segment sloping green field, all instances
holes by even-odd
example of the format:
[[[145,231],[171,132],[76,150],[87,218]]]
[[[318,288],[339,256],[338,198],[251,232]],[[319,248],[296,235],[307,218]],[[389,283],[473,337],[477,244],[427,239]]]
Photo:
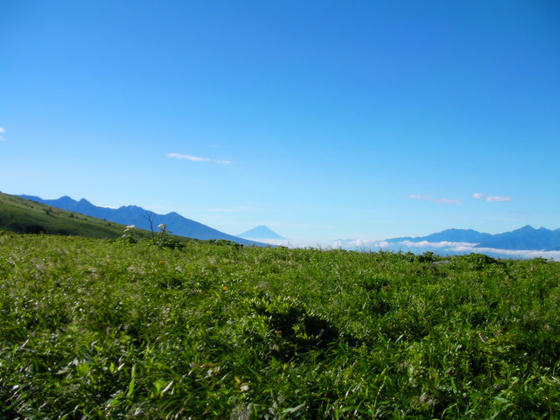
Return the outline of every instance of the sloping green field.
[[[121,238],[126,226],[116,223],[89,216],[52,207],[16,196],[0,193],[0,230],[18,233],[45,234],[50,234],[70,236],[79,236],[104,239],[112,239]],[[135,228],[130,234],[136,239],[156,238],[158,235],[145,230]],[[171,235],[166,232],[164,239],[180,245],[197,239],[189,238],[175,235]]]
[[[161,248],[146,240],[135,243],[75,237],[0,234],[0,418],[344,418],[555,418],[560,411],[560,262],[496,260],[480,255],[446,258],[381,253],[257,248],[190,242],[182,249]]]
[[[36,202],[11,195],[0,193],[0,229],[21,233],[40,233],[70,235],[77,235],[98,238],[116,238],[122,235],[124,226],[119,224],[47,206]],[[136,235],[148,237],[148,233],[138,230]]]

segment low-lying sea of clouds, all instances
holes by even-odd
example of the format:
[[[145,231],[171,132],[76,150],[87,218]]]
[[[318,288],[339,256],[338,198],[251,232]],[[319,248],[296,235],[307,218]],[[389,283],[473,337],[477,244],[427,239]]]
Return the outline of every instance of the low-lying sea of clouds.
[[[421,254],[425,252],[430,251],[444,256],[449,255],[461,255],[473,253],[483,254],[498,258],[527,259],[538,258],[538,257],[556,261],[560,261],[560,251],[534,250],[515,250],[481,247],[477,247],[478,243],[462,242],[451,242],[447,241],[435,242],[422,241],[416,242],[406,240],[398,242],[367,240],[341,240],[326,242],[299,241],[279,240],[267,240],[263,242],[278,246],[285,246],[291,248],[305,248],[338,249],[350,250],[367,252],[374,251],[411,252],[417,254]]]

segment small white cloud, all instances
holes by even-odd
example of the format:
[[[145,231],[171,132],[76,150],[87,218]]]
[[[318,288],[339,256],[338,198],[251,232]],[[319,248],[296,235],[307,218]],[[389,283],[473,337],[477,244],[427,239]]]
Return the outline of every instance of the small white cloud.
[[[485,196],[484,194],[480,193],[472,193],[472,198],[479,200],[483,199],[488,202],[507,202],[512,200],[511,197],[505,196]]]
[[[0,142],[5,141],[5,139],[2,135],[7,132],[6,131],[5,128],[0,126]]]
[[[486,199],[487,202],[508,202],[512,200],[511,197],[505,196],[490,196],[486,197]]]
[[[231,164],[232,162],[228,160],[220,160],[203,157],[200,157],[191,155],[176,153],[168,153],[167,156],[171,158],[188,160],[194,162],[208,162],[222,164]]]
[[[168,153],[168,157],[173,158],[180,159],[184,159],[197,162],[204,161],[209,161],[210,159],[190,155],[175,153]]]

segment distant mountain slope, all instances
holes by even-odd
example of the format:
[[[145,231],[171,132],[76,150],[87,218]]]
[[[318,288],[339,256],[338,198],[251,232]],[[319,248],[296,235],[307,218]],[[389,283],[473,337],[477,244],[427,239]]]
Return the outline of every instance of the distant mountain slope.
[[[85,199],[77,201],[67,196],[52,200],[43,199],[39,197],[26,195],[21,195],[20,197],[66,210],[126,225],[133,224],[137,227],[143,229],[150,230],[150,224],[148,218],[150,216],[155,230],[159,224],[165,224],[172,234],[203,240],[218,239],[228,240],[245,245],[255,245],[262,246],[267,245],[256,242],[232,236],[190,219],[183,217],[177,213],[173,212],[163,215],[161,215],[137,206],[123,206],[117,209],[108,208],[96,206]]]
[[[287,238],[285,238],[270,229],[267,226],[261,225],[240,234],[238,236],[243,238],[252,239],[262,239],[260,240],[271,239],[283,240]]]
[[[525,226],[511,232],[508,232],[494,235],[490,238],[479,243],[478,247],[483,247],[507,249],[518,250],[560,250],[560,229],[552,230],[542,228],[536,229],[530,226]]]
[[[406,240],[414,242],[426,241],[431,242],[439,242],[443,241],[456,242],[465,242],[478,243],[490,239],[493,235],[486,233],[481,233],[471,229],[448,229],[440,232],[421,237],[404,237],[388,239],[387,242],[401,242]]]
[[[544,228],[535,229],[529,225],[513,231],[497,234],[482,233],[469,229],[450,229],[437,233],[421,237],[406,237],[387,239],[389,243],[406,241],[417,242],[425,241],[430,242],[440,242],[444,241],[453,242],[467,242],[476,243],[478,248],[494,248],[512,250],[545,250],[549,251],[560,250],[560,229],[552,230]]]
[[[80,214],[76,214],[71,212],[11,195],[0,193],[0,229],[20,233],[39,233],[71,235],[100,238],[116,238],[122,235],[124,226],[111,222]],[[149,237],[149,232],[137,230],[136,235],[143,237]]]

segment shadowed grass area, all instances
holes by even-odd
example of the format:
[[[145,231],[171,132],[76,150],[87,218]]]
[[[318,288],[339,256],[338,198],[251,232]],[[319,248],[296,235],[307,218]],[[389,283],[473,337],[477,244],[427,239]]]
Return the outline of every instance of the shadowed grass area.
[[[560,264],[539,259],[527,261],[497,260],[476,254],[443,259],[432,254],[424,255],[260,248],[189,242],[182,248],[159,247],[147,240],[132,244],[119,240],[6,233],[0,235],[0,417],[47,418],[258,418],[365,418],[370,417],[469,418],[552,417],[560,411]]]
[[[0,229],[20,233],[41,233],[67,235],[75,235],[98,238],[116,238],[122,235],[124,226],[119,224],[51,207],[29,200],[6,194],[0,192]],[[149,232],[138,230],[136,235],[148,238]]]
[[[52,234],[70,236],[79,236],[104,239],[114,239],[122,237],[126,226],[120,224],[52,207],[16,196],[0,193],[0,229],[17,233],[32,234]],[[159,239],[165,239],[170,243],[183,244],[194,239],[166,233],[163,238],[159,234]],[[136,228],[129,233],[136,239],[156,238],[157,236],[148,231]],[[207,241],[211,242],[228,243],[223,241]]]

